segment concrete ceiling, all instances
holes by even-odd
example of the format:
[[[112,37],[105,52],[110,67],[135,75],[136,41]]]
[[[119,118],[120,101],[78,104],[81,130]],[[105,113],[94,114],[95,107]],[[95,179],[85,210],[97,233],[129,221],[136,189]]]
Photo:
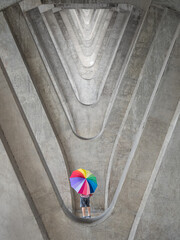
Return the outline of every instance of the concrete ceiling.
[[[153,184],[172,137],[178,137],[173,133],[177,126],[180,112],[179,97],[180,87],[178,79],[179,70],[177,66],[179,37],[179,18],[177,1],[114,1],[113,3],[101,1],[28,1],[24,0],[20,4],[10,1],[1,1],[3,9],[10,5],[15,4],[1,12],[0,36],[1,72],[1,101],[0,117],[2,141],[10,156],[20,169],[23,180],[23,185],[29,189],[30,201],[35,213],[43,217],[38,219],[42,232],[48,232],[56,239],[66,238],[67,228],[71,222],[73,228],[71,234],[86,236],[82,223],[89,224],[96,228],[98,234],[102,233],[107,228],[106,234],[110,239],[112,228],[115,235],[114,239],[128,239],[130,232],[133,240],[140,220],[136,218],[136,214],[142,215],[143,204],[147,203],[146,194],[150,194],[149,186]],[[79,219],[79,199],[69,186],[68,178],[73,170],[80,167],[91,170],[97,177],[99,186],[95,196],[92,200],[92,209],[96,217],[89,221]],[[91,236],[95,236],[91,229],[87,228]],[[79,232],[74,227],[78,223]]]

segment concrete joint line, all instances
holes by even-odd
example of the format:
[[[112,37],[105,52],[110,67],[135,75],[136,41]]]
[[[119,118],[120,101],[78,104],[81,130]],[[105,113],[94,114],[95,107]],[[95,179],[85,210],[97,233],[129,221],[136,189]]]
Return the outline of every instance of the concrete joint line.
[[[64,0],[41,0],[43,4],[47,4],[54,3],[54,4],[63,8],[79,8],[88,9],[93,8],[91,9],[102,8],[118,8],[118,4],[123,4],[124,2],[127,4],[134,4],[135,6],[144,10],[146,10],[148,5],[148,1],[143,1],[135,0],[137,1],[131,0],[125,0],[127,1],[121,0],[113,0],[115,1],[109,0],[104,1],[100,0],[92,1],[91,0],[87,1],[79,0],[68,1]]]
[[[105,125],[107,123],[108,118],[110,114],[108,116],[106,116],[107,117],[107,119],[106,119],[103,122],[104,123],[104,126],[102,125],[102,127],[100,133],[94,137],[92,138],[88,138],[90,140],[90,139],[95,139],[100,136],[103,132],[104,131]],[[109,101],[111,106],[111,100]],[[129,19],[127,19],[127,23]],[[136,36],[136,33],[135,33],[135,36]],[[84,137],[83,139],[85,139]],[[129,15],[130,18],[130,15]],[[125,63],[124,66],[125,66]],[[125,28],[125,26],[124,27]],[[132,41],[133,42],[133,40]],[[136,31],[137,32],[137,31]],[[127,54],[128,55],[128,54]],[[113,95],[113,94],[112,94]],[[113,103],[112,103],[113,104]],[[106,121],[106,122],[105,121]]]
[[[39,228],[41,232],[42,236],[44,240],[50,240],[50,239],[44,225],[37,209],[35,204],[33,200],[26,184],[23,177],[21,172],[13,155],[9,145],[2,130],[1,125],[0,126],[0,139],[1,139],[7,154],[9,158],[13,168],[18,180],[21,187],[24,193],[30,208],[33,214]],[[0,64],[2,67],[1,63],[0,61]]]
[[[46,163],[48,169],[50,167],[49,173],[52,170],[51,165],[51,160],[47,154],[46,156],[46,150],[42,141],[41,142],[41,138],[37,136],[35,137],[36,133],[36,129],[33,124],[33,122],[29,114],[28,107],[25,102],[25,104],[21,104],[21,91],[14,84],[12,80],[13,75],[9,72],[11,77],[10,78],[11,83],[9,83],[11,91],[13,94],[18,106],[24,121],[26,122],[27,120],[29,128],[32,132],[31,136],[33,140],[34,144],[39,151],[39,153],[44,160],[44,162],[46,158]],[[56,161],[58,155],[61,159],[61,163],[64,168],[64,173],[68,174],[67,173],[67,171],[65,167],[65,161],[64,161],[62,152],[56,138],[52,128],[47,116],[45,110],[41,104],[41,100],[39,98],[38,94],[35,89],[36,89],[33,85],[32,83],[31,83],[32,87],[32,93],[34,90],[34,96],[36,96],[37,104],[42,110],[44,121],[49,132],[50,131],[47,135],[53,138],[54,138],[54,146],[56,146],[57,150],[57,151],[53,156],[54,160]],[[14,39],[13,40],[13,35],[10,30],[9,25],[8,27],[7,34],[9,35],[9,39],[11,39],[12,45],[14,45],[15,52],[19,51],[20,56],[18,56],[18,62],[21,63],[24,70],[24,72],[27,76],[29,78],[30,82],[32,81],[31,76],[30,72],[29,74],[29,69],[27,65],[26,60],[23,56],[22,52],[18,50],[18,44],[16,43],[17,39]],[[67,176],[66,179],[67,186],[70,190],[70,186]],[[46,133],[44,129],[44,134],[46,135],[47,131]],[[14,40],[16,44],[13,43]],[[51,153],[53,152],[50,149]],[[26,87],[24,90],[26,91]],[[59,185],[57,184],[57,186],[61,186]],[[27,94],[29,94],[28,91]],[[63,197],[63,192],[62,195]]]
[[[65,213],[66,215],[70,212],[65,205],[63,200],[60,194],[53,177],[51,173],[41,150],[31,127],[29,122],[23,109],[16,93],[9,78],[7,73],[6,72],[2,62],[0,60],[0,65],[2,68],[6,77],[6,80],[11,91],[14,99],[16,103],[23,120],[26,126],[33,143],[39,157],[41,161],[46,173],[48,177],[55,194],[59,203],[59,204]],[[71,213],[70,217],[72,215]]]
[[[98,102],[100,98],[106,81],[108,76],[113,63],[119,46],[123,36],[129,20],[133,9],[133,7],[131,7],[131,9],[129,13],[129,15],[126,20],[123,26],[123,29],[118,41],[112,58],[111,59],[110,64],[108,66],[108,70],[105,75],[104,80],[100,86],[100,88],[98,94],[98,98],[96,102],[96,103]],[[115,88],[115,92],[113,92],[112,97],[111,99],[116,98],[117,93],[118,89],[117,89],[119,85],[120,87],[120,83],[122,79],[123,78],[118,78],[118,80]],[[114,101],[112,101],[112,103],[110,99],[110,104],[109,105],[111,106],[108,106],[110,109],[111,112],[112,106],[114,103]],[[108,110],[107,111],[108,116],[106,115],[105,114],[105,118],[109,116],[109,114],[110,114]],[[103,122],[103,130],[106,124],[106,120],[104,124]],[[131,45],[130,48],[131,50]],[[128,52],[127,55],[128,57]],[[125,61],[126,63],[126,58]]]
[[[133,95],[127,109],[121,125],[113,147],[109,162],[106,180],[105,195],[105,209],[109,208],[108,207],[108,193],[110,177],[113,161],[113,160],[117,145],[126,121],[130,110],[135,97],[136,92],[138,88],[138,83],[133,93]],[[124,76],[128,67],[131,57],[141,31],[147,15],[149,8],[149,7],[148,7],[145,13],[139,28],[131,47],[130,46],[130,51],[128,55],[127,56],[127,60],[125,60],[125,64],[126,63],[122,72],[119,78],[120,79],[115,90],[116,92],[113,94],[114,96],[112,100],[113,104],[114,103],[116,96],[118,92],[122,79]],[[106,110],[109,112],[109,115],[113,105],[112,103],[111,108],[111,109]],[[149,6],[150,6],[151,2],[150,0]],[[104,126],[104,128],[106,124],[105,122]]]
[[[86,138],[81,137],[77,135],[75,129],[75,125],[73,129],[73,124],[72,126],[73,119],[71,118],[72,121],[70,121],[71,125],[73,131],[76,136],[82,138],[80,139],[85,139],[86,141]],[[103,131],[104,128],[103,128],[101,133],[97,136],[92,138],[87,138],[90,139],[94,139],[98,137],[99,135],[100,137],[100,135]],[[59,92],[59,88],[57,86],[56,88],[56,84],[54,80],[55,85],[56,89],[56,92]],[[61,101],[61,102],[63,106],[63,108],[66,108],[64,107],[69,108],[63,104],[63,101]],[[69,115],[71,114],[66,112],[66,116],[71,116]],[[61,94],[60,97],[62,96]],[[105,124],[104,125],[105,127]]]
[[[28,24],[32,32],[33,36],[35,40],[45,65],[48,72],[50,76],[52,83],[54,89],[56,93],[60,103],[63,109],[65,114],[73,133],[78,137],[82,139],[87,139],[79,137],[76,132],[76,129],[72,115],[70,110],[63,95],[62,91],[57,84],[56,78],[50,68],[43,50],[42,49],[38,39],[34,30],[30,23],[28,18],[27,17]],[[61,53],[52,32],[48,22],[43,13],[42,16],[42,17],[50,35],[54,45],[56,51],[58,56],[61,56],[61,59],[63,63],[65,61]],[[66,74],[68,71],[70,74],[70,71],[67,64],[65,63],[62,65],[65,70]],[[74,81],[72,81],[72,85],[74,85],[73,90],[74,89],[76,89],[76,86],[74,84]],[[69,69],[65,69],[64,67],[65,66]],[[70,79],[73,79],[71,75]],[[77,91],[75,95],[79,93]],[[55,21],[56,21],[54,17],[53,17]],[[78,97],[77,100],[79,101]]]
[[[99,22],[101,21],[102,17],[103,16],[105,11],[99,10],[100,11],[95,10],[95,14],[93,15],[93,19],[91,20],[89,28],[91,32],[90,36],[92,36],[89,38],[88,39],[84,30],[80,19],[78,15],[77,14],[76,10],[71,10],[70,13],[72,17],[72,19],[74,19],[74,21],[77,21],[77,23],[81,32],[83,36],[84,40],[90,40],[92,38],[93,33],[97,27],[98,28],[99,28],[98,25]],[[73,18],[75,17],[75,19]],[[94,22],[94,24],[92,23]],[[93,24],[93,27],[92,25]]]
[[[108,211],[105,211],[102,215],[98,217],[93,220],[95,225],[95,221],[97,223],[101,222],[107,218],[111,213],[115,205],[115,202],[112,202],[114,203],[110,205],[109,209],[106,210]],[[161,71],[161,74],[163,74],[163,71]],[[143,128],[144,124],[143,122],[142,128]],[[77,219],[76,219],[76,221],[81,221]],[[94,224],[93,223],[92,220],[90,223]],[[165,64],[164,67],[165,69]],[[115,200],[117,200],[116,198]]]
[[[177,32],[176,32],[173,38],[170,46],[167,52],[166,57],[164,61],[163,65],[159,74],[157,82],[153,92],[148,106],[140,127],[140,129],[136,137],[136,140],[129,156],[127,163],[128,165],[128,162],[134,156],[135,150],[138,144],[140,137],[145,126],[147,118],[148,113],[150,109],[151,103],[152,102],[157,90],[162,76],[164,71],[175,41],[177,36]],[[113,160],[117,145],[126,121],[132,105],[141,80],[141,75],[140,73],[139,79],[136,85],[136,87],[133,93],[133,95],[127,109],[122,123],[119,130],[118,135],[113,148],[112,153],[110,160],[107,175],[108,173],[106,185],[105,202],[106,206],[105,204],[106,209],[108,206],[108,192],[110,177],[113,161]],[[167,9],[166,8],[161,19],[161,21],[158,27],[158,29],[155,37],[154,40],[155,41],[158,36],[161,24],[162,23],[164,18],[167,13]],[[145,63],[147,62],[151,55],[153,48],[153,44],[152,44],[147,56],[146,59]],[[143,70],[143,68],[141,72],[142,74]],[[122,182],[124,182],[123,179]],[[137,140],[137,144],[136,142]]]
[[[125,29],[125,27],[129,18],[129,16],[122,30],[121,35],[121,36],[118,41],[112,57],[110,63],[107,68],[106,73],[103,77],[103,80],[100,86],[97,100],[95,102],[89,103],[85,103],[81,101],[77,90],[76,85],[73,79],[72,74],[68,66],[65,65],[67,65],[65,60],[59,48],[59,44],[57,43],[51,30],[48,22],[47,19],[44,19],[44,20],[49,31],[50,31],[51,37],[55,46],[57,52],[60,57],[61,61],[62,59],[63,66],[69,79],[73,89],[75,93],[75,95],[80,104],[89,106],[90,105],[95,104],[99,101],[100,95],[101,95],[104,84],[105,83],[114,59],[119,44],[122,37],[123,33]],[[54,19],[54,24],[56,24],[56,22]],[[75,70],[76,72],[76,67]],[[78,79],[78,76],[77,77]]]
[[[73,119],[69,109],[67,105],[65,104],[66,100],[64,99],[62,91],[61,91],[56,82],[56,77],[52,72],[46,59],[44,52],[39,43],[38,39],[36,35],[36,33],[32,26],[30,22],[31,21],[26,14],[25,17],[29,28],[32,34],[35,41],[37,47],[40,53],[41,58],[45,65],[47,71],[50,77],[53,81],[53,83],[52,85],[56,94],[57,94],[59,101],[63,109],[67,119],[68,119],[69,124],[74,134],[76,135],[75,131],[75,127]]]
[[[100,223],[102,219],[101,218],[104,217],[103,219],[106,219],[107,217],[107,215],[105,214],[109,213],[107,211],[103,214],[101,215],[103,216],[98,216],[100,217],[96,218],[94,222],[95,222],[98,218]],[[72,217],[71,213],[67,213],[67,214],[72,220],[73,215]],[[81,222],[81,220],[77,219],[79,218],[74,217],[74,220],[77,221]],[[165,70],[162,70],[162,75],[164,71]],[[112,207],[111,205],[112,209],[111,210],[113,210],[113,205]],[[142,127],[143,129],[144,124]],[[134,45],[135,45],[135,44],[134,43]],[[170,53],[169,52],[169,54],[170,54]],[[167,60],[168,60],[168,59],[167,58]],[[164,66],[164,68],[165,68],[165,67]],[[64,210],[64,209],[63,208],[63,210]],[[113,211],[111,211],[111,212],[112,212]],[[109,216],[109,215],[108,214],[108,216]],[[86,221],[85,220],[85,222],[86,222]],[[92,223],[92,222],[91,221],[91,223]]]
[[[158,8],[165,9],[163,8],[168,8],[170,10],[175,12],[179,14],[180,13],[180,9],[178,1],[164,1],[165,2],[161,1],[159,3],[159,0],[154,0],[152,4],[152,6],[154,6]],[[172,2],[172,4],[170,3]],[[178,3],[178,7],[177,5]]]
[[[8,7],[10,7],[10,6],[22,1],[23,0],[0,0],[0,11]]]
[[[79,16],[78,15],[78,10],[76,9],[71,9],[70,13],[73,18],[73,14],[74,15],[77,21],[77,25],[78,25],[81,32],[83,35],[82,26],[85,25],[84,18],[85,17],[81,16],[82,14]],[[97,15],[97,13],[95,9],[94,12],[91,16],[91,19],[89,19],[89,24],[87,24],[87,26],[93,24],[91,23],[96,21],[93,19],[95,19]],[[80,20],[84,22],[80,23]]]
[[[167,133],[165,139],[158,157],[152,173],[151,177],[149,181],[146,189],[144,195],[137,213],[134,221],[129,235],[128,240],[134,240],[138,226],[142,216],[144,210],[150,194],[151,192],[155,181],[164,158],[166,151],[172,136],[177,123],[178,119],[180,115],[180,100],[176,108],[174,115],[172,119]]]
[[[118,80],[111,97],[105,115],[101,130],[98,135],[96,135],[95,137],[88,139],[96,139],[101,136],[104,130],[110,115],[112,109],[121,83],[123,76],[122,77],[119,77]],[[129,14],[128,18],[127,18],[125,23],[123,27],[123,30],[121,36],[118,41],[117,45],[110,63],[108,66],[108,70],[104,76],[104,80],[102,82],[100,87],[97,101],[93,104],[97,104],[100,98],[105,84],[110,71],[112,65],[120,43],[124,33],[126,27],[130,18],[132,10],[132,8],[131,7],[131,11]],[[133,46],[134,41],[132,41],[132,43],[130,47],[130,49],[127,54],[127,56],[124,61],[124,63],[122,68],[124,71],[124,75],[125,73],[124,66],[126,69],[126,62],[128,61],[127,59],[131,60],[130,59],[129,53],[132,53],[133,49],[132,49],[134,45]],[[136,33],[135,35],[135,40],[136,38]],[[121,76],[121,74],[119,75]]]
[[[97,136],[90,138],[85,138],[80,136],[76,134],[75,129],[72,129],[75,135],[79,138],[86,140],[96,139],[98,137],[102,134],[106,123],[104,123],[104,127],[102,124],[102,128],[100,132]],[[127,19],[126,20],[125,26],[124,24],[123,29],[124,27],[123,31],[124,33],[127,24],[130,17],[130,12],[129,15]],[[102,85],[106,83],[105,82],[106,79],[105,80],[104,78],[104,83],[102,83],[101,88],[102,88],[101,91],[103,90],[103,86],[105,85]],[[121,39],[121,37],[117,44],[117,46],[118,48]],[[107,77],[109,73],[108,72],[110,70],[108,70],[106,76],[105,74],[105,78],[108,78]],[[115,50],[114,54],[113,58],[114,58],[116,54],[117,48],[116,51]],[[106,121],[107,122],[109,114],[108,116],[106,115],[107,118]],[[112,60],[111,62],[113,63],[113,59]],[[121,34],[121,36],[122,37],[123,34]],[[109,68],[111,67],[110,65]]]
[[[81,16],[79,17],[78,18],[77,11],[78,10],[71,10],[70,15],[71,13],[72,20],[74,15],[75,19],[75,25],[77,21],[78,30],[79,28],[80,30],[84,40],[91,40],[89,37],[88,39],[84,32],[83,27],[83,26],[80,21],[81,20]],[[102,20],[101,14],[102,15],[101,13],[100,15],[101,11],[98,12],[96,9],[92,17],[89,28],[90,28],[90,25],[93,30],[91,30],[91,37],[92,35],[92,31],[93,33],[95,29],[99,28],[97,24],[99,20],[100,16]],[[78,32],[77,34],[79,34]]]
[[[97,137],[101,136],[101,134],[102,134],[104,130],[110,115],[112,109],[118,93],[119,89],[120,86],[123,78],[126,72],[127,67],[133,52],[135,44],[136,44],[136,41],[138,37],[138,36],[139,31],[136,36],[136,34],[135,33],[135,37],[131,44],[131,47],[130,45],[129,50],[123,64],[122,71],[121,69],[120,75],[117,82],[113,92],[108,106],[106,111],[103,124],[102,129],[98,136]]]
[[[62,37],[61,38],[64,39],[64,43],[65,41],[65,40],[59,27],[59,25],[56,20],[56,18],[51,14],[53,13],[49,13],[45,16],[47,17],[43,16],[44,21],[50,33],[51,37],[53,41],[53,43],[60,58],[63,63],[63,66],[66,72],[73,87],[74,92],[75,90],[75,95],[76,97],[78,101],[82,104],[80,101],[79,96],[77,96],[76,95],[78,94],[79,95],[77,90],[75,89],[77,88],[74,79],[73,81],[74,77],[72,77],[72,71],[70,71],[70,70],[66,62],[68,61],[64,58],[65,52],[63,55],[61,52],[61,47],[59,47],[60,43],[58,43],[58,42],[60,38],[58,36],[56,37],[54,37],[54,35],[50,27],[50,25],[49,21],[51,20],[58,28],[59,35],[61,32]],[[76,73],[76,78],[79,78],[76,70],[77,70],[74,62],[72,62],[71,66],[74,65],[74,69]],[[50,14],[51,16],[49,16]],[[48,18],[50,17],[50,19]]]
[[[83,66],[88,68],[91,67],[90,61],[91,62],[92,60],[92,56],[85,56],[84,52],[83,54],[83,50],[82,48],[78,42],[78,40],[74,31],[74,29],[72,25],[70,19],[69,21],[69,17],[67,13],[62,12],[60,13],[66,27],[69,35],[71,39],[72,42],[72,39],[74,43],[74,47],[79,58],[81,63]]]
[[[104,39],[107,30],[111,21],[111,16],[112,18],[113,13],[109,11],[106,11],[106,13],[104,13],[100,20],[101,20],[97,27],[96,31],[94,30],[92,38],[90,40],[86,40],[82,39],[82,37],[79,33],[79,29],[77,25],[76,27],[76,22],[74,19],[74,32],[76,36],[78,44],[82,49],[84,55],[90,56],[95,53],[95,59],[96,59],[93,65],[89,68],[88,68],[81,63],[75,63],[77,66],[79,73],[84,80],[91,80],[93,77],[94,76],[86,78],[82,76],[82,74],[79,69],[81,65],[81,67],[85,70],[90,69],[94,69],[96,64],[97,59],[97,55],[101,48],[101,45]],[[75,41],[74,43],[73,48],[77,55],[77,57],[79,53],[76,50],[74,45],[75,45]],[[104,20],[108,18],[109,22],[106,21]],[[73,16],[71,12],[71,17],[73,20]],[[87,51],[88,53],[88,54],[86,53]]]
[[[82,39],[78,32],[78,28],[76,25],[76,21],[72,19],[74,19],[74,18],[73,14],[70,11],[70,18],[72,22],[73,20],[74,26],[74,35],[77,39],[77,43],[81,49],[81,50],[83,53],[84,57],[92,57],[90,56],[94,54],[94,52],[96,53],[94,58],[96,59],[97,58],[97,54],[99,51],[99,49],[101,46],[100,42],[101,43],[103,39],[106,32],[106,29],[107,28],[108,28],[109,23],[105,23],[107,22],[105,20],[109,13],[107,10],[102,16],[100,19],[100,21],[98,24],[97,22],[92,31],[91,28],[92,28],[90,25],[89,30],[86,29],[85,33],[81,34],[83,35],[87,35],[87,31],[90,31],[91,29],[91,38],[89,39]],[[87,46],[87,41],[91,41],[91,43],[90,45],[89,42]],[[80,64],[82,64],[84,68],[86,68],[87,67],[83,65],[83,63]],[[85,52],[85,50],[88,51],[89,49],[89,53]],[[78,51],[76,51],[77,55],[79,55]],[[106,26],[105,30],[104,28],[104,24]],[[81,47],[81,43],[82,42],[83,45]],[[95,60],[93,65],[91,67],[94,65],[96,60]],[[112,12],[110,12],[111,14],[112,16]],[[110,19],[109,17],[109,21],[110,23]],[[70,38],[73,39],[73,37]],[[96,49],[96,51],[93,50]],[[80,39],[81,41],[80,43]],[[75,41],[74,44],[75,45]],[[75,48],[75,46],[73,47]],[[71,24],[72,26],[72,23]],[[67,29],[68,31],[68,28]]]
[[[47,5],[42,5],[38,6],[38,8],[41,14],[51,10],[53,10],[54,6],[53,4],[45,4]]]
[[[92,28],[92,25],[93,21],[92,21],[94,14],[94,10],[88,10],[89,14],[86,14],[83,9],[80,13],[80,18],[83,24],[83,25],[88,27],[91,26]],[[79,12],[81,10],[79,9],[78,9]],[[77,9],[76,11],[77,13]]]
[[[50,36],[53,43],[55,49],[57,53],[57,55],[59,59],[62,63],[62,65],[67,75],[70,80],[72,87],[78,100],[80,101],[79,98],[79,94],[77,90],[76,84],[73,80],[73,77],[69,67],[67,63],[66,64],[66,60],[63,56],[63,54],[62,54],[58,44],[55,38],[52,30],[50,26],[51,24],[49,23],[50,19],[52,24],[52,20],[55,26],[58,26],[58,24],[55,17],[54,16],[52,12],[47,12],[47,13],[43,14],[42,13],[42,18],[44,22]],[[59,33],[61,33],[61,38],[63,38],[62,32],[60,30]],[[46,14],[46,18],[45,15],[45,14]],[[54,80],[53,83],[54,85]]]
[[[126,164],[121,178],[118,185],[117,189],[115,193],[112,201],[110,207],[114,208],[119,195],[121,191],[122,187],[124,183],[130,166],[132,161],[138,145],[146,123],[149,113],[151,107],[157,91],[162,78],[162,76],[166,67],[170,54],[173,48],[175,42],[179,33],[179,25],[177,28],[170,45],[168,50],[166,54],[166,58],[165,59],[162,67],[160,72],[155,86],[145,113],[138,132],[136,136],[136,138],[131,151],[130,153]]]
[[[48,111],[44,102],[41,94],[39,90],[36,85],[36,81],[34,79],[34,75],[32,75],[29,67],[28,60],[26,60],[26,56],[24,52],[22,52],[21,45],[17,36],[15,36],[15,41],[21,54],[21,56],[26,66],[28,72],[31,78],[38,96],[41,103],[50,125],[49,126],[51,127],[55,137],[56,137],[57,143],[61,152],[64,164],[65,164],[67,172],[68,177],[70,173],[69,170],[69,166],[66,159],[67,158],[56,130],[51,118],[50,117]],[[16,16],[20,16],[19,17],[20,24],[22,24],[26,25],[28,31],[31,36],[31,33],[21,10],[20,6],[18,5],[15,6],[10,8],[9,8],[5,11],[4,12],[5,17],[11,30],[13,36],[14,32],[15,32],[20,35],[23,32],[21,31],[15,31],[17,30],[16,27],[12,27],[12,18],[15,18]],[[72,192],[70,186],[69,186],[71,193],[72,199],[73,197]],[[40,54],[39,55],[39,56],[41,60],[43,65],[44,65]],[[35,45],[37,52],[38,50],[38,49]]]
[[[174,115],[172,119],[167,133],[163,144],[157,160],[150,179],[147,187],[142,200],[138,211],[133,224],[131,230],[128,240],[133,240],[135,236],[136,232],[137,229],[143,212],[149,196],[153,186],[155,180],[159,170],[168,145],[169,143],[174,130],[179,116],[180,114],[180,100],[175,111]],[[179,24],[175,33],[168,52],[169,55],[169,57],[171,52],[177,38],[179,34],[180,30],[180,24]],[[166,64],[167,64],[168,59],[167,57]],[[161,72],[161,75],[163,75],[163,72]],[[165,70],[165,65],[164,68]]]
[[[103,214],[104,215],[96,219],[99,219],[99,221],[103,220],[101,219],[100,218],[104,216],[104,219],[106,219],[107,215],[105,214],[109,213],[107,211]],[[111,212],[112,212],[112,211],[111,210]]]

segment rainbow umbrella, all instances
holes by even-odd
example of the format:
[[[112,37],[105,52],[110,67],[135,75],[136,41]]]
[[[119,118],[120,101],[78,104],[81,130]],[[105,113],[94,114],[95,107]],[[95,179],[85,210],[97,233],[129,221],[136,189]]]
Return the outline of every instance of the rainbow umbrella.
[[[81,194],[86,195],[93,193],[94,193],[97,187],[97,182],[96,177],[89,171],[81,168],[72,172],[71,176],[70,177],[71,187],[75,189],[77,193]]]

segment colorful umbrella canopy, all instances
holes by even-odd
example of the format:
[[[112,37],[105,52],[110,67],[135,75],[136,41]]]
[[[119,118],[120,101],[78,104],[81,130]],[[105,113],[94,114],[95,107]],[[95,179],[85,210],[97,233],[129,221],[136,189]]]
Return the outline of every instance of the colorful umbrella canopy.
[[[72,172],[71,176],[70,177],[71,187],[75,189],[77,193],[81,194],[86,195],[93,193],[94,193],[97,187],[97,182],[96,177],[89,171],[81,168]]]

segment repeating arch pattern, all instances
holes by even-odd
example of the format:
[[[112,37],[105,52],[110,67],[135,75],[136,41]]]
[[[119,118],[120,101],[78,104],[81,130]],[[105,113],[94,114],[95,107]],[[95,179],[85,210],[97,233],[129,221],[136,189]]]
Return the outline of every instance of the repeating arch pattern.
[[[23,11],[23,3],[12,6],[0,13],[0,45],[1,89],[6,89],[8,102],[5,101],[5,94],[0,95],[1,106],[0,111],[4,115],[0,115],[1,135],[4,143],[8,140],[9,148],[21,172],[24,183],[27,187],[32,198],[32,203],[42,217],[38,222],[42,232],[47,230],[45,239],[50,239],[49,234],[55,239],[60,239],[62,229],[57,230],[51,229],[50,222],[62,225],[65,229],[73,221],[92,225],[97,229],[111,225],[111,218],[120,225],[111,227],[117,232],[121,229],[119,236],[126,240],[131,231],[130,239],[134,238],[134,230],[138,221],[135,217],[139,207],[154,168],[158,169],[156,162],[161,162],[178,122],[180,112],[179,105],[179,95],[180,85],[174,72],[178,75],[179,69],[175,68],[179,43],[179,13],[160,5],[154,5],[150,2],[146,9],[141,9],[136,6],[120,3],[110,7],[85,9],[79,8],[72,9],[58,5],[41,6]],[[99,188],[93,201],[93,212],[99,216],[89,221],[78,218],[79,199],[70,189],[68,178],[73,170],[81,167],[91,170],[97,176]],[[13,141],[11,134],[15,128],[18,141]],[[18,151],[20,144],[25,150],[23,155]],[[68,221],[67,226],[61,222],[62,216]],[[16,129],[16,119],[23,126]],[[12,55],[16,55],[16,64],[13,64]],[[9,104],[14,110],[13,114],[8,110]],[[32,181],[32,171],[38,183]],[[86,236],[79,223],[78,227],[84,236]],[[124,215],[128,220],[125,225],[123,221]],[[28,170],[24,159],[28,159]],[[170,105],[163,103],[168,100]],[[30,152],[34,153],[34,160]],[[28,142],[27,147],[24,141]]]

